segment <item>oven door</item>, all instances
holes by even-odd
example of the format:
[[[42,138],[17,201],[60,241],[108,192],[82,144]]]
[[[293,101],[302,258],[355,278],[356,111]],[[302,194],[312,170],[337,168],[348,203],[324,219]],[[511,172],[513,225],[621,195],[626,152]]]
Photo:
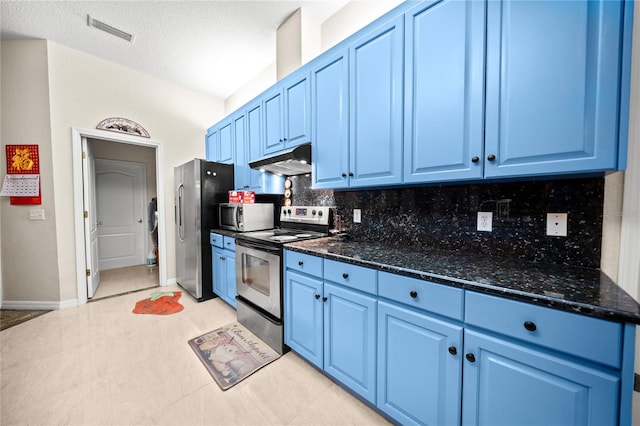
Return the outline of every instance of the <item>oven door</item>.
[[[281,265],[282,249],[252,243],[236,238],[236,289],[238,295],[280,320],[282,316],[281,299]]]

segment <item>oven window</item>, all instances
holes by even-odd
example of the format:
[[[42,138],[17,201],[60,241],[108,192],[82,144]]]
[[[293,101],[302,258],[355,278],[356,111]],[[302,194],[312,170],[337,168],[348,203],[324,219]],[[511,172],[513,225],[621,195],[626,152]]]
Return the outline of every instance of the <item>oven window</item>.
[[[267,260],[244,253],[242,255],[242,283],[255,290],[267,296],[270,296],[270,264]]]

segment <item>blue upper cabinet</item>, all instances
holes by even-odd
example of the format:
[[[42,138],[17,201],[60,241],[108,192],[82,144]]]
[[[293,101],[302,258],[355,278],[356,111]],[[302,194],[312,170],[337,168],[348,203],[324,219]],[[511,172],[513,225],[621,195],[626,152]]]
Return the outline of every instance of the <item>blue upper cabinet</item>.
[[[235,174],[235,186],[237,190],[250,190],[259,194],[268,193],[283,193],[284,189],[284,178],[269,173],[265,173],[249,168],[248,163],[262,157],[263,129],[262,101],[258,101],[250,104],[243,110],[244,114],[240,117],[236,116],[235,122],[235,137],[236,151]]]
[[[218,157],[218,126],[212,126],[208,131],[205,137],[205,142],[206,160],[211,161],[216,161]]]
[[[371,188],[423,183],[588,173],[626,168],[629,111],[633,2],[608,0],[488,1],[425,0],[407,1],[288,76],[251,102],[261,109],[259,156],[269,155],[308,141],[312,143],[313,187],[321,189]],[[226,119],[207,133],[207,158],[225,162],[233,161],[232,131],[225,129]]]
[[[233,133],[233,141],[235,145],[234,182],[235,189],[240,190],[246,189],[247,184],[246,184],[249,168],[247,164],[246,145],[246,118],[244,114],[235,116],[232,121]]]
[[[626,166],[618,163],[618,138],[623,32],[623,4],[616,1],[553,1],[549,2],[517,1],[490,1],[488,5],[487,30],[485,177],[528,176],[610,170]]]
[[[265,96],[263,101],[264,117],[264,141],[263,150],[264,154],[276,152],[284,148],[283,126],[282,122],[283,112],[283,97],[279,86],[277,86]]]
[[[245,144],[245,158],[244,165],[246,166],[245,170],[244,181],[242,188],[238,186],[238,189],[243,189],[252,190],[257,192],[261,190],[263,177],[264,173],[252,169],[248,166],[248,162],[258,159],[262,156],[262,106],[261,102],[256,102],[248,107],[245,114],[247,123],[247,130]]]
[[[403,16],[398,16],[393,19],[373,28],[351,43],[349,49],[350,71],[350,154],[349,183],[350,187],[379,186],[402,183],[402,167],[403,69]]]
[[[311,72],[312,100],[313,117],[312,126],[312,167],[313,187],[317,189],[326,188],[346,188],[349,184],[347,173],[349,169],[349,148],[348,77],[348,51],[344,49],[325,58],[314,66]]]
[[[219,140],[218,157],[216,161],[223,163],[231,164],[234,163],[234,154],[235,150],[234,145],[233,125],[234,119],[233,117],[222,124],[219,129]]]
[[[406,183],[471,179],[483,178],[482,164],[484,136],[484,49],[486,4],[481,1],[429,1],[421,3],[405,14],[405,62],[404,179]]]
[[[263,96],[264,120],[264,141],[263,150],[264,154],[269,154],[307,142],[311,141],[311,110],[310,85],[308,71],[303,68],[287,77]]]
[[[292,147],[311,140],[311,107],[310,84],[308,70],[304,69],[299,72],[294,73],[291,77],[286,78],[283,82],[284,108],[284,136],[285,148]]]

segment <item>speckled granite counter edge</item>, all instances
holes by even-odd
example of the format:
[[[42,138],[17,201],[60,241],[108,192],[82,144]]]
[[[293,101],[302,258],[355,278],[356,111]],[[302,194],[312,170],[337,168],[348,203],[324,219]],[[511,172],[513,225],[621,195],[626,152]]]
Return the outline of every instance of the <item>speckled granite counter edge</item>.
[[[628,312],[600,306],[582,303],[570,300],[519,291],[503,287],[448,277],[417,270],[404,268],[400,266],[369,261],[322,251],[317,249],[307,247],[294,243],[284,245],[285,249],[343,262],[387,272],[469,290],[485,293],[547,307],[608,320],[627,323],[640,324],[640,313]]]

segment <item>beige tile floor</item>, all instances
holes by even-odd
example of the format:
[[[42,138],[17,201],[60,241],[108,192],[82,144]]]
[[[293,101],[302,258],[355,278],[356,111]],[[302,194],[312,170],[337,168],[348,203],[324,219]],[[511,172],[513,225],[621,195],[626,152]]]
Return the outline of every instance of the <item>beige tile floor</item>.
[[[181,301],[185,308],[182,312],[168,316],[136,315],[131,312],[136,301],[147,298],[153,289],[105,299],[72,308],[52,312],[0,332],[0,425],[42,424],[89,425],[291,425],[388,424],[386,420],[294,354],[290,352],[227,391],[221,391],[187,344],[188,340],[236,320],[235,311],[218,298],[198,304],[184,291]],[[178,291],[178,286],[167,286],[163,290]]]
[[[150,269],[143,265],[138,265],[129,267],[100,271],[100,283],[92,300],[94,300],[115,295],[148,288],[159,285],[158,267]]]

